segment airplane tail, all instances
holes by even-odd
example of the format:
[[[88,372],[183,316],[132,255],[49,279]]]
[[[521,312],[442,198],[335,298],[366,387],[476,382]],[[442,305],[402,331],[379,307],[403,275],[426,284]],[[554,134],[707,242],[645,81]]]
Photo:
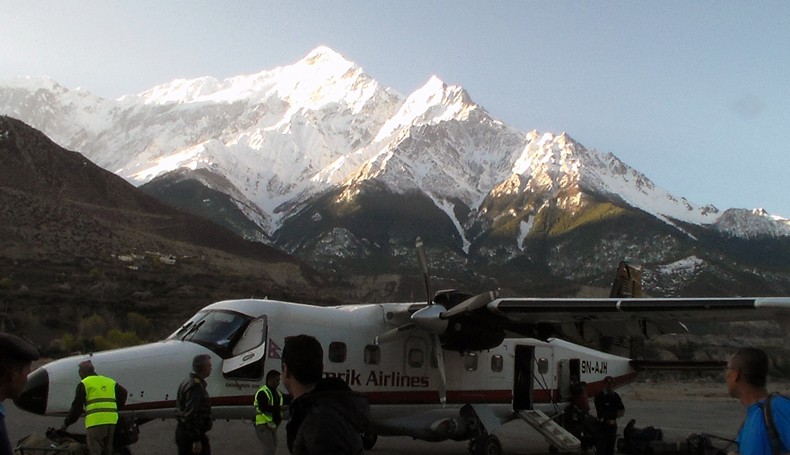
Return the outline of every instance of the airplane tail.
[[[642,293],[641,276],[642,272],[641,268],[628,265],[625,261],[621,261],[618,266],[616,274],[610,293],[610,298],[638,298],[642,297]]]

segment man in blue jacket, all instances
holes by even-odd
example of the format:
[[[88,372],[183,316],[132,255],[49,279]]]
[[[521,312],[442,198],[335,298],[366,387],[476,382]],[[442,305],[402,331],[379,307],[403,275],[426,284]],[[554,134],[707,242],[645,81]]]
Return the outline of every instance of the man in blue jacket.
[[[770,455],[790,452],[790,398],[769,394],[766,387],[769,359],[764,351],[754,348],[744,348],[735,353],[727,364],[726,382],[730,396],[738,399],[746,409],[746,416],[737,438],[740,455]]]

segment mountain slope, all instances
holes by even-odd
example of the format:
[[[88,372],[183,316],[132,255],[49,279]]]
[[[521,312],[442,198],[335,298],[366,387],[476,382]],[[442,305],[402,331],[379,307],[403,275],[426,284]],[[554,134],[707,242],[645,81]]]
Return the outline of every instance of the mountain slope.
[[[214,300],[245,295],[300,296],[321,294],[321,276],[300,261],[262,243],[246,241],[205,219],[174,210],[140,191],[120,178],[94,165],[78,153],[62,149],[36,130],[15,119],[0,115],[0,292],[0,297],[14,303],[3,318],[4,324],[24,324],[26,311],[66,315],[70,311],[84,312],[103,307],[102,302],[110,301],[118,304],[102,311],[117,312],[155,310],[169,323]]]
[[[624,255],[660,267],[694,256],[714,268],[727,264],[737,268],[761,262],[748,245],[773,245],[782,252],[790,231],[787,221],[761,212],[699,206],[654,185],[648,177],[611,155],[588,149],[565,134],[518,131],[492,118],[462,87],[447,85],[435,77],[406,98],[380,85],[355,64],[329,48],[318,48],[296,63],[251,75],[218,80],[210,77],[175,81],[115,101],[103,100],[81,91],[71,92],[50,81],[19,81],[0,86],[0,109],[40,126],[57,141],[84,152],[90,159],[173,205],[219,221],[244,237],[276,245],[315,264],[334,268],[341,263],[352,270],[408,269],[414,261],[409,256],[416,233],[431,238],[441,258],[436,265],[440,270],[476,273],[483,282],[505,274],[517,284],[519,272],[561,280],[599,280]],[[756,270],[756,281],[783,281],[771,273],[785,273],[787,261],[773,259],[768,270]],[[665,288],[672,287],[671,280],[656,279]]]

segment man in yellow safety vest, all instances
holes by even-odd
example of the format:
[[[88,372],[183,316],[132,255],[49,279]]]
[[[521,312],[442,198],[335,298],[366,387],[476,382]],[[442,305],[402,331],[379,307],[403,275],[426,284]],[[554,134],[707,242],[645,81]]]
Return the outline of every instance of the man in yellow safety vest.
[[[266,384],[259,389],[255,396],[254,403],[256,411],[255,429],[257,437],[262,443],[264,455],[274,455],[277,444],[277,429],[282,420],[282,409],[284,400],[282,394],[277,391],[281,375],[279,371],[275,370],[270,370],[266,376]]]
[[[90,455],[113,455],[113,439],[115,427],[118,420],[118,410],[125,404],[128,393],[126,389],[111,378],[96,374],[95,368],[89,359],[79,364],[78,372],[82,380],[77,386],[73,403],[61,429],[64,430],[78,419],[84,410],[88,450]]]

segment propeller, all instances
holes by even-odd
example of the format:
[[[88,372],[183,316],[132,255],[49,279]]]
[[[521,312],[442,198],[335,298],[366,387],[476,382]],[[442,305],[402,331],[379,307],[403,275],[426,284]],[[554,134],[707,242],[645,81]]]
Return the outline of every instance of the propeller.
[[[439,371],[440,380],[438,386],[441,404],[446,405],[446,372],[443,354],[443,347],[440,337],[447,329],[450,318],[472,312],[485,306],[497,297],[497,293],[493,291],[484,293],[468,298],[449,310],[434,301],[432,296],[426,256],[422,239],[417,237],[415,247],[416,247],[418,264],[423,275],[428,305],[413,313],[410,318],[410,322],[385,332],[374,338],[374,344],[378,344],[392,341],[400,337],[403,333],[416,329],[421,329],[428,332],[431,340],[433,361]]]

